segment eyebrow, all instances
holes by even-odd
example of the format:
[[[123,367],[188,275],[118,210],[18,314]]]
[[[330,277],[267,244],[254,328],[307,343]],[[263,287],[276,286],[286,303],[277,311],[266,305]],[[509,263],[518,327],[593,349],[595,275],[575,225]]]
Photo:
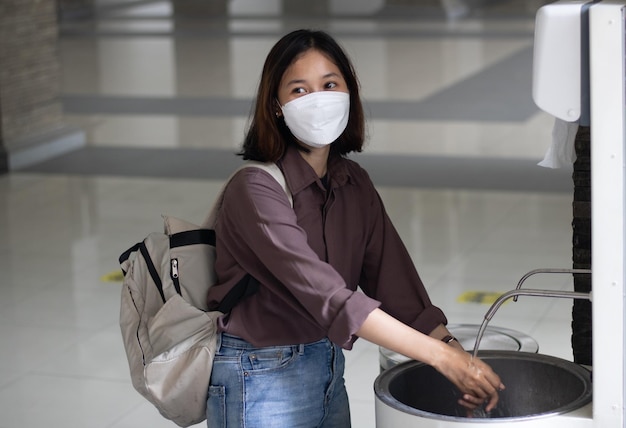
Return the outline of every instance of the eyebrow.
[[[287,86],[295,84],[299,84],[306,83],[306,79],[294,79],[286,83]],[[339,78],[341,76],[333,71],[322,76],[323,79],[327,79],[333,77]]]

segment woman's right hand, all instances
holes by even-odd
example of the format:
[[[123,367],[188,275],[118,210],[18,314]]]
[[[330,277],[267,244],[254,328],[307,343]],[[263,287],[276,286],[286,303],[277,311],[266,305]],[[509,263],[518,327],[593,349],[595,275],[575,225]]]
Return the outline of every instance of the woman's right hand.
[[[499,376],[484,362],[468,353],[457,348],[445,345],[439,359],[431,365],[447,378],[464,394],[458,402],[469,410],[472,410],[485,404],[485,411],[488,412],[495,408],[499,398],[498,392],[506,389]]]
[[[498,391],[503,390],[504,386],[499,377],[487,364],[471,355],[459,347],[449,345],[436,338],[421,333],[395,319],[380,309],[376,309],[371,312],[357,332],[358,336],[399,353],[413,359],[421,361],[432,366],[447,378],[464,394],[458,402],[470,411],[486,403],[485,411],[490,411],[495,407],[498,401]]]

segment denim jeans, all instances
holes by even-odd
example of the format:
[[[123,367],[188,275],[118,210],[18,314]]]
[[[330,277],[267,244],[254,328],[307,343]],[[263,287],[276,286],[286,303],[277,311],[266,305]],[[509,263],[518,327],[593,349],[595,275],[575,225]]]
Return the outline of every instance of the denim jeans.
[[[345,361],[341,348],[333,344],[327,339],[309,344],[258,348],[239,338],[222,333],[213,366],[207,401],[207,427],[212,428],[350,428],[350,416],[348,400],[343,377]]]

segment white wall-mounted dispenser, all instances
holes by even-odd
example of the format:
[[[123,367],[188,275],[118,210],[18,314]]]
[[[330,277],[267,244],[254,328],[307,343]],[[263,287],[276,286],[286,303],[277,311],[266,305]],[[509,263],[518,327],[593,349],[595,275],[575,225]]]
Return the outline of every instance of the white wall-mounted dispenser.
[[[588,34],[588,9],[595,1],[557,1],[539,8],[536,16],[533,67],[533,83],[532,92],[533,100],[540,109],[566,122],[578,122],[583,125],[588,125],[589,117],[589,68],[588,57],[589,53]]]

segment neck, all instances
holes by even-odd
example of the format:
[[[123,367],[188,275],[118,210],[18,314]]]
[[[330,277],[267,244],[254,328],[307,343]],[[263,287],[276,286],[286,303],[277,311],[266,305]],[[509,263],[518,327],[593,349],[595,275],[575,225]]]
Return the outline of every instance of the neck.
[[[314,170],[319,178],[323,177],[327,171],[327,164],[328,158],[330,151],[330,146],[326,146],[322,148],[309,148],[309,153],[301,151],[299,152],[307,162]]]

